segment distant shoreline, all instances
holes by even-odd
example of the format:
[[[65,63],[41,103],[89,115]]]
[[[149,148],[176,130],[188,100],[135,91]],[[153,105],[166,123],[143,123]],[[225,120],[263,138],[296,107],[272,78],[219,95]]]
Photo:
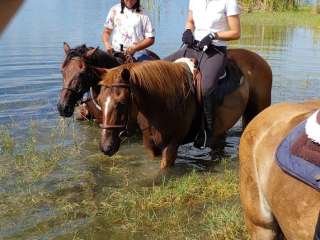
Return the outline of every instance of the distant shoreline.
[[[316,13],[316,12],[312,7],[308,6],[309,7],[302,7],[298,10],[287,11],[279,12],[255,11],[248,13],[243,13],[241,16],[241,20],[242,24],[261,24],[265,25],[286,26],[292,26],[311,27],[320,28],[320,13]]]

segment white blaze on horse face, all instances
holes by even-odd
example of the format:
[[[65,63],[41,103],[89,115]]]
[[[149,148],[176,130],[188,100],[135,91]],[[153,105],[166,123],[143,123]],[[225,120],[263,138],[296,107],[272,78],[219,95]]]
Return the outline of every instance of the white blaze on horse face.
[[[111,101],[111,97],[109,95],[106,99],[104,106],[105,106],[104,108],[103,117],[105,120],[106,122],[108,115],[108,111],[110,106],[109,106]]]

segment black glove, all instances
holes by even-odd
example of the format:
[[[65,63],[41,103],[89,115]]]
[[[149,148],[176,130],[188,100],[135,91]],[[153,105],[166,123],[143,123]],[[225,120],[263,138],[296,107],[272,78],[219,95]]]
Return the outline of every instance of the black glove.
[[[212,44],[212,40],[216,39],[216,35],[215,33],[211,33],[209,34],[202,39],[199,43],[198,47],[201,49],[202,49],[206,46],[208,47]]]
[[[182,42],[187,45],[189,46],[193,46],[192,45],[194,41],[194,37],[191,30],[190,29],[186,29],[183,34],[182,38]]]

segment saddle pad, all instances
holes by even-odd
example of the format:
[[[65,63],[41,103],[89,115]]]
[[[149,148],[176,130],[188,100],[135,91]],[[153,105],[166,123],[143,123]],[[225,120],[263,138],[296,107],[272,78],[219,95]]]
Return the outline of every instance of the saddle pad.
[[[293,145],[302,134],[304,134],[305,130],[306,120],[292,130],[289,134],[282,142],[279,146],[277,150],[276,155],[277,162],[281,169],[290,175],[307,184],[319,191],[320,191],[320,167],[293,154],[292,155],[291,149]]]
[[[219,79],[218,85],[216,91],[216,96],[218,104],[222,104],[224,96],[228,95],[229,94],[239,88],[240,84],[240,80],[243,75],[238,67],[232,60],[228,59],[226,69],[226,77]]]

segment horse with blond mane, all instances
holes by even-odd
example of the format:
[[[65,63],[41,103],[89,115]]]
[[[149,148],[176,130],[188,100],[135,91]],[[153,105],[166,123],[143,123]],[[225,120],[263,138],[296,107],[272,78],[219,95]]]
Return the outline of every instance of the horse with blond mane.
[[[245,219],[248,230],[252,238],[257,240],[290,239],[304,240],[319,239],[320,232],[316,233],[318,237],[313,238],[320,209],[320,199],[319,188],[317,189],[304,183],[297,178],[298,174],[287,174],[282,165],[277,163],[283,155],[288,163],[293,166],[297,163],[291,162],[296,159],[296,149],[308,150],[306,155],[301,154],[307,158],[311,156],[316,162],[320,163],[320,135],[317,135],[318,143],[312,141],[308,144],[313,147],[311,150],[303,147],[300,138],[291,137],[297,127],[303,127],[304,122],[309,116],[314,114],[320,107],[320,101],[314,101],[301,104],[277,104],[268,108],[252,120],[246,128],[241,138],[239,150],[240,166],[240,191],[241,201],[245,215]],[[312,127],[309,131],[319,134],[320,124],[320,112],[318,115],[318,131]],[[281,146],[286,147],[285,155],[280,152]],[[320,175],[314,180],[316,185],[320,186],[318,182],[320,179]],[[286,139],[292,139],[293,144],[284,145],[290,140]],[[306,169],[298,168],[298,171],[302,171],[306,172]],[[308,178],[318,176],[312,176],[312,174],[307,174]],[[312,165],[308,162],[308,166],[313,166],[312,171],[316,165]],[[302,134],[296,136],[305,137],[303,131]]]
[[[192,74],[188,66],[184,63],[174,63],[163,61],[154,61],[141,63],[127,64],[107,71],[101,80],[102,89],[98,99],[100,105],[102,109],[102,129],[100,147],[105,154],[111,156],[119,150],[121,140],[119,136],[128,129],[130,129],[130,123],[138,120],[138,124],[143,133],[143,141],[145,146],[153,156],[163,155],[159,166],[163,169],[173,165],[177,155],[177,147],[184,143],[193,141],[199,129],[200,123],[200,109],[189,83]],[[272,76],[269,65],[258,55],[246,50],[237,49],[228,53],[239,67],[245,79],[238,89],[225,96],[222,104],[218,107],[213,139],[210,145],[213,147],[217,140],[242,117],[244,127],[256,114],[271,104],[270,103]]]

